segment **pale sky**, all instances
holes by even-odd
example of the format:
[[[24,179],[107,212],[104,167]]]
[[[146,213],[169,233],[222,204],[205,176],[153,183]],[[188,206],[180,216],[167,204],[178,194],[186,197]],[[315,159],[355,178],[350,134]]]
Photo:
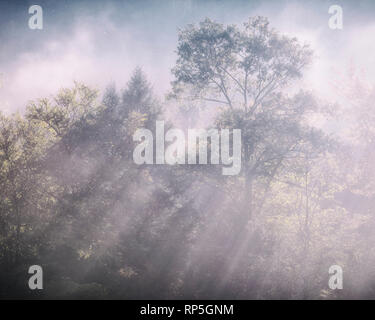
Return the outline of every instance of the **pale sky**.
[[[314,63],[306,71],[302,85],[307,89],[313,90],[319,97],[332,101],[339,100],[340,93],[331,84],[332,80],[345,74],[350,65],[365,72],[369,81],[375,77],[375,42],[373,38],[375,27],[375,10],[374,1],[359,1],[355,3],[348,1],[208,1],[181,0],[117,1],[100,2],[94,1],[64,0],[62,1],[23,1],[1,2],[0,7],[1,16],[0,35],[2,42],[2,49],[0,53],[0,72],[1,76],[0,101],[0,110],[6,113],[23,110],[29,100],[52,95],[62,86],[71,86],[74,80],[83,82],[101,89],[111,82],[115,82],[119,90],[125,85],[133,69],[138,65],[146,72],[157,94],[162,99],[169,89],[172,77],[170,71],[176,59],[175,53],[178,29],[208,17],[219,22],[241,24],[253,15],[262,15],[268,17],[272,26],[281,32],[298,38],[302,42],[309,43],[315,53]],[[32,30],[28,28],[28,8],[33,4],[38,4],[43,8],[44,30]],[[344,30],[331,30],[328,26],[329,13],[328,8],[334,3],[343,7]]]

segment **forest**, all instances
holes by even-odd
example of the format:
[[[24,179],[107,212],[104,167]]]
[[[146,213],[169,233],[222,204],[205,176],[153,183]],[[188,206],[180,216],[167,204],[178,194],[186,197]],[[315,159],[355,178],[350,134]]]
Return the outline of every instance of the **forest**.
[[[242,24],[224,24],[208,18],[180,29],[175,47],[177,58],[170,72],[174,80],[164,98],[156,95],[142,66],[134,65],[126,86],[119,88],[112,82],[102,90],[77,81],[53,94],[30,101],[24,112],[0,113],[0,298],[43,299],[334,299],[375,298],[374,206],[375,202],[375,112],[373,106],[375,87],[353,70],[344,71],[334,84],[348,103],[328,103],[301,84],[305,71],[315,59],[313,47],[274,29],[270,20],[261,16],[253,16]],[[222,175],[222,164],[136,164],[133,159],[133,152],[138,143],[132,138],[137,129],[144,128],[154,132],[157,121],[165,121],[166,130],[176,128],[186,132],[192,128],[241,130],[241,171],[236,175]],[[27,284],[31,264],[43,267],[44,290],[30,290]],[[330,290],[328,268],[338,264],[344,271],[344,290]],[[335,123],[345,122],[345,135],[335,134]],[[325,119],[331,126],[319,126],[320,119]]]

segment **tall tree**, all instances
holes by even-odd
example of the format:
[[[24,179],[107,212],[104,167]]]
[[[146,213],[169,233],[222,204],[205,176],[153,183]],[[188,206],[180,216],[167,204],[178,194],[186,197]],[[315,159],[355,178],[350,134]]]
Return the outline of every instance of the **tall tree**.
[[[236,185],[242,185],[242,201],[239,206],[232,245],[228,253],[233,258],[230,269],[234,272],[236,261],[246,252],[249,241],[248,224],[262,205],[254,203],[254,199],[262,199],[260,189],[267,190],[269,185],[285,166],[286,162],[303,155],[306,148],[325,145],[325,136],[309,125],[308,118],[317,106],[314,98],[308,93],[301,91],[293,95],[287,91],[302,74],[303,68],[308,65],[312,57],[312,51],[305,45],[301,45],[297,39],[281,35],[271,28],[267,19],[263,17],[250,18],[241,28],[234,25],[225,25],[206,19],[197,25],[190,25],[179,32],[176,64],[172,71],[176,79],[172,83],[174,96],[178,98],[204,101],[217,109],[216,125],[220,128],[236,128],[242,130],[242,171]],[[254,183],[258,189],[254,191]]]

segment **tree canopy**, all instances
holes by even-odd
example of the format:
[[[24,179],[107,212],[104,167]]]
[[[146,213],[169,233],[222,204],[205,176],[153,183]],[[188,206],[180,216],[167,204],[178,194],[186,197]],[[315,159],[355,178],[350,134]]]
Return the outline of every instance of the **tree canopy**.
[[[374,296],[374,285],[351,281],[352,291],[327,291],[326,284],[328,267],[337,263],[348,268],[347,278],[361,274],[366,279],[372,276],[371,266],[375,256],[369,244],[372,237],[371,229],[375,223],[372,212],[375,195],[371,178],[373,153],[374,117],[371,102],[374,89],[364,90],[362,85],[352,85],[349,94],[354,95],[357,106],[350,117],[354,120],[350,140],[343,142],[315,126],[310,119],[322,113],[321,103],[310,91],[298,89],[298,82],[313,56],[311,49],[296,39],[278,34],[264,17],[253,17],[241,26],[222,24],[208,19],[180,30],[177,46],[177,60],[172,72],[174,79],[168,102],[157,98],[141,68],[136,68],[125,87],[118,92],[114,83],[102,91],[77,82],[69,88],[62,88],[55,96],[30,102],[24,114],[0,115],[0,298],[145,298],[152,299],[175,298],[230,298],[235,299],[266,298],[350,298],[354,291],[363,296]],[[238,176],[223,176],[217,165],[136,165],[132,157],[134,146],[133,135],[138,128],[155,129],[155,121],[163,118],[170,101],[183,111],[182,122],[193,121],[192,110],[185,107],[196,102],[210,110],[213,121],[204,123],[207,128],[242,129],[242,170]],[[47,287],[42,291],[31,291],[25,286],[28,267],[35,264],[43,267]],[[171,129],[175,124],[171,120],[167,125]],[[173,109],[169,113],[182,114]]]

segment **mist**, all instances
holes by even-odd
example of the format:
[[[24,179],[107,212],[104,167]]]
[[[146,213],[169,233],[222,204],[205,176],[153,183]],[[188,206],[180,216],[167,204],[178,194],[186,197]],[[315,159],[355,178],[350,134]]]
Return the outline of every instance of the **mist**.
[[[66,86],[77,80],[101,88],[112,81],[123,87],[129,77],[134,66],[141,66],[147,74],[156,93],[163,98],[170,88],[171,75],[169,71],[175,62],[176,56],[175,51],[178,29],[190,23],[195,23],[207,17],[226,24],[241,24],[251,16],[260,15],[268,17],[272,22],[272,26],[282,33],[297,37],[300,41],[308,43],[313,47],[316,57],[314,64],[305,74],[305,85],[315,90],[325,98],[337,99],[338,92],[333,92],[330,82],[346,71],[351,63],[358,69],[366,69],[367,76],[372,77],[374,72],[373,58],[367,54],[374,49],[374,45],[367,37],[375,27],[371,20],[373,7],[371,1],[363,1],[356,5],[349,1],[341,2],[347,11],[345,18],[345,31],[334,32],[327,27],[329,2],[321,1],[271,1],[266,3],[259,1],[171,1],[111,1],[104,3],[92,1],[61,1],[57,3],[39,2],[45,13],[43,30],[30,30],[27,24],[29,16],[27,2],[2,3],[1,38],[4,44],[1,56],[2,72],[2,109],[8,112],[23,111],[28,100],[56,93],[61,86]]]
[[[372,106],[375,87],[375,44],[370,38],[375,31],[375,5],[373,1],[251,1],[247,0],[87,1],[37,1],[43,10],[43,29],[30,29],[28,8],[36,3],[29,1],[1,2],[0,36],[2,47],[0,54],[0,298],[69,299],[353,299],[375,297],[373,234],[375,198],[373,152],[375,116]],[[166,130],[176,128],[186,136],[189,129],[241,129],[242,170],[232,176],[222,176],[223,165],[219,162],[195,165],[176,161],[175,165],[159,164],[152,152],[149,162],[134,161],[135,131],[140,128],[155,133],[157,121],[165,121]],[[40,265],[44,271],[45,290],[30,290],[25,284],[29,265]],[[343,29],[329,28],[330,5],[340,5],[343,11]],[[332,265],[343,271],[343,289],[330,285]],[[206,47],[219,52],[217,60],[209,60]],[[213,150],[212,136],[207,144],[209,159]],[[157,141],[143,147],[146,155],[148,147],[158,148]],[[267,40],[267,45],[258,50],[255,46]]]

